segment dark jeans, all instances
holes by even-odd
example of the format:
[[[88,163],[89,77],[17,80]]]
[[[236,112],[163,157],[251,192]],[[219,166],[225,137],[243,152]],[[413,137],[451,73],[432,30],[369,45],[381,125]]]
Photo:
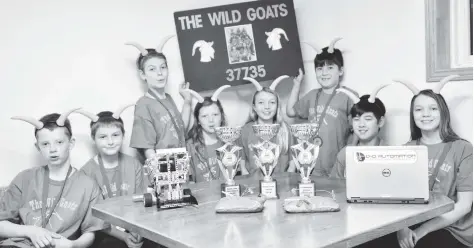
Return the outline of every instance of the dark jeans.
[[[128,247],[125,242],[121,240],[107,234],[100,232],[96,232],[96,234],[94,242],[91,248],[122,248],[128,248]],[[144,239],[143,243],[142,248],[167,248],[164,246],[162,246],[154,242],[147,239]]]
[[[142,248],[168,248],[164,246],[156,243],[147,239],[144,239],[144,242]]]
[[[450,232],[444,229],[439,230],[435,231],[428,234],[418,241],[414,248],[464,248],[468,247],[459,242]],[[397,237],[397,233],[395,232],[379,238],[368,242],[356,247],[361,248],[400,248]]]
[[[114,247],[121,248],[128,248],[128,247],[125,242],[121,240],[109,235],[99,231],[95,233],[95,237],[94,242],[91,247],[92,248],[116,248]]]

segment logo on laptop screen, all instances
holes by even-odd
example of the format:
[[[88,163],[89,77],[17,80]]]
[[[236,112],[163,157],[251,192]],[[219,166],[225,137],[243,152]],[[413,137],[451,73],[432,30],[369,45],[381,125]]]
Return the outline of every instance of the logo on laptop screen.
[[[389,177],[391,175],[391,171],[389,169],[386,169],[382,170],[382,175],[385,177]]]
[[[358,163],[382,163],[380,164],[387,163],[415,163],[417,160],[417,155],[415,151],[411,150],[388,150],[384,151],[380,150],[375,150],[371,151],[359,151],[354,153],[354,160]]]
[[[365,160],[365,155],[363,153],[359,152],[356,153],[357,157],[357,161],[362,162]]]

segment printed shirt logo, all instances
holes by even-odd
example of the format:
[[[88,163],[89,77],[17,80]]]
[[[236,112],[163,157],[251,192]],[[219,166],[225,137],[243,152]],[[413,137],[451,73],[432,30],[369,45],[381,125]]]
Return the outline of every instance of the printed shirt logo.
[[[65,221],[64,220],[57,212],[58,211],[54,211],[51,216],[51,217],[48,222],[47,226],[52,230],[54,229],[52,223],[61,223]],[[41,216],[36,216],[32,218],[34,222],[33,225],[38,227],[42,227],[42,220]],[[51,210],[49,208],[46,212],[46,216],[48,216],[49,215]],[[59,225],[60,226],[62,224],[59,224]],[[53,220],[56,219],[56,221]]]
[[[160,121],[165,124],[166,128],[167,127],[169,126],[169,130],[174,138],[179,139],[177,131],[174,126],[169,115],[163,115],[165,116],[161,116]],[[172,125],[169,125],[170,124]]]
[[[318,105],[316,109],[313,107],[309,108],[309,121],[313,123],[318,123],[324,109],[324,106],[322,105]],[[328,124],[326,117],[330,116],[337,120],[339,113],[336,109],[335,109],[330,106],[329,105],[326,111],[326,115],[322,122],[323,124],[327,126]]]
[[[216,167],[217,161],[217,157],[212,157],[208,159],[208,163],[210,171],[209,171],[206,163],[200,162],[197,166],[198,169],[200,170],[205,181],[211,181],[212,179],[217,177],[217,165]],[[210,173],[212,173],[212,177],[211,175]]]
[[[110,188],[114,196],[119,195],[126,195],[130,187],[130,185],[126,183],[122,183],[121,188],[120,186],[122,194],[118,193],[117,192],[117,187],[116,182],[112,182],[114,183],[110,183]],[[107,188],[104,183],[101,188],[102,194],[105,198],[108,198],[108,192]],[[126,193],[123,193],[124,192]]]
[[[445,194],[448,194],[449,192],[451,181],[454,180],[454,173],[452,169],[454,167],[448,162],[444,161],[439,170],[438,173],[435,178],[435,184],[433,190],[433,191],[438,192]],[[438,159],[430,159],[428,163],[429,172],[428,173],[429,177],[432,177],[434,169],[438,162]]]
[[[61,212],[64,214],[65,211],[72,212],[76,211],[78,204],[75,202],[66,200],[65,198],[61,198],[55,209],[52,214],[47,226],[51,230],[57,230],[61,226],[64,221],[63,217],[58,213]],[[42,219],[41,215],[42,201],[40,200],[30,200],[28,203],[30,207],[33,212],[30,214],[35,215],[30,218],[27,217],[26,225],[33,225],[38,227],[42,227]],[[52,198],[47,198],[47,204],[46,217],[50,214],[53,203],[54,203],[55,197],[50,197]]]
[[[430,172],[429,171],[430,175],[434,169],[434,168],[438,162],[438,159],[430,159],[428,163],[428,168],[429,166]],[[441,164],[440,170],[445,172],[448,173],[449,173],[452,167],[450,164],[445,161],[442,165]]]

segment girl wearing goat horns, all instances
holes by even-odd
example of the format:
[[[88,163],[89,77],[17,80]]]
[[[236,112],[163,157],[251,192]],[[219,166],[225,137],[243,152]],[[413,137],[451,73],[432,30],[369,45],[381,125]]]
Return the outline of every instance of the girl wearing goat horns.
[[[188,134],[188,139],[186,145],[188,152],[191,156],[191,169],[190,171],[191,181],[198,182],[225,179],[220,170],[218,165],[216,149],[221,147],[225,144],[216,136],[215,128],[227,125],[223,108],[221,103],[218,99],[219,94],[225,89],[230,87],[230,85],[224,85],[217,89],[211,97],[203,97],[198,93],[190,89],[186,90],[199,101],[198,102],[194,110],[194,123]]]
[[[249,81],[255,86],[257,90],[253,96],[252,101],[252,109],[250,115],[250,121],[243,126],[240,140],[242,144],[244,152],[244,159],[246,163],[246,169],[252,174],[259,170],[259,167],[256,163],[256,156],[253,146],[262,142],[255,134],[252,126],[256,124],[280,124],[278,134],[269,141],[280,146],[280,155],[277,166],[274,170],[274,172],[283,172],[287,170],[289,165],[289,158],[288,153],[291,137],[288,126],[283,120],[281,106],[281,102],[279,97],[275,90],[279,83],[283,80],[290,77],[285,75],[275,79],[269,87],[262,87],[258,81],[252,78],[247,77],[243,79]]]
[[[445,84],[457,76],[447,76],[433,89],[419,90],[412,84],[403,80],[393,80],[405,85],[414,93],[410,108],[410,118],[411,140],[406,145],[423,145],[428,147],[429,169],[429,184],[430,190],[445,195],[454,201],[455,205],[453,210],[418,225],[403,229],[373,241],[369,245],[374,243],[374,247],[414,247],[419,248],[430,247],[473,247],[473,212],[472,208],[473,200],[473,161],[472,157],[473,151],[472,144],[458,136],[452,129],[449,109],[444,98],[440,93]]]
[[[317,52],[314,62],[316,78],[321,87],[317,89],[313,89],[299,100],[299,93],[303,75],[301,69],[299,75],[293,80],[294,84],[287,103],[287,115],[290,117],[298,117],[317,124],[317,136],[314,140],[315,143],[320,145],[319,153],[313,175],[326,177],[330,174],[338,153],[347,143],[350,133],[350,110],[354,103],[346,94],[337,94],[336,88],[344,88],[358,94],[354,91],[341,85],[344,69],[344,63],[342,53],[339,49],[335,48],[335,43],[342,38],[336,38],[326,47],[321,50],[314,48]],[[293,172],[296,168],[291,168]]]
[[[140,51],[140,55],[136,61],[140,78],[146,82],[148,89],[145,95],[138,100],[135,107],[134,120],[130,144],[131,147],[136,148],[148,159],[154,156],[156,149],[160,149],[178,147],[185,147],[185,132],[189,123],[189,119],[191,112],[191,96],[183,90],[190,86],[184,83],[180,89],[180,93],[184,99],[184,103],[181,115],[171,96],[165,92],[165,87],[168,81],[168,69],[166,57],[162,52],[163,45],[173,36],[168,36],[162,40],[157,49],[145,49],[137,43],[131,42],[125,44],[134,46]]]

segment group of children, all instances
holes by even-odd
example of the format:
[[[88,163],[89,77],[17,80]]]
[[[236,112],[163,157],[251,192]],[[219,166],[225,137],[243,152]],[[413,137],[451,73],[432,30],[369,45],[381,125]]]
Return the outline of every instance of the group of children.
[[[48,164],[23,171],[13,180],[0,204],[0,246],[25,247],[88,247],[94,243],[97,247],[136,247],[152,245],[138,235],[107,224],[91,216],[90,206],[101,200],[123,195],[140,194],[146,191],[146,187],[149,182],[138,159],[120,152],[125,131],[120,116],[122,108],[116,112],[104,111],[96,115],[80,110],[72,110],[62,115],[54,114],[46,115],[38,121],[28,118],[20,118],[35,125],[36,146]],[[164,91],[168,78],[167,59],[161,51],[168,37],[155,49],[145,49],[137,43],[128,43],[140,50],[137,66],[140,77],[147,84],[148,92],[136,102],[130,146],[137,149],[145,160],[153,158],[156,149],[186,147],[191,157],[190,180],[196,182],[225,179],[218,166],[216,150],[224,144],[216,136],[216,127],[225,126],[226,120],[223,107],[217,96],[229,86],[222,86],[210,97],[203,97],[191,90],[186,83],[181,86],[180,93],[184,100],[183,109],[179,111],[173,99]],[[441,165],[433,190],[449,197],[456,202],[454,210],[415,227],[403,229],[396,233],[367,244],[376,247],[387,247],[391,244],[404,247],[441,247],[463,247],[472,246],[472,145],[455,134],[451,127],[449,110],[443,97],[439,92],[450,77],[434,90],[418,90],[411,84],[404,82],[414,93],[410,109],[411,140],[407,145],[423,145],[428,146],[431,172]],[[344,72],[343,52],[335,48],[336,40],[318,52],[314,61],[317,81],[322,87],[311,91],[299,100],[299,93],[303,75],[302,70],[293,80],[294,84],[287,103],[286,112],[289,117],[298,117],[317,124],[317,136],[321,145],[313,175],[345,179],[345,145],[372,146],[387,145],[378,135],[385,122],[385,105],[375,96],[385,85],[378,87],[372,94],[359,97],[355,91],[340,85]],[[276,171],[296,172],[296,168],[291,161],[291,145],[298,141],[291,136],[288,125],[283,121],[281,101],[276,91],[277,84],[287,76],[277,78],[269,87],[263,87],[254,79],[247,79],[257,87],[252,99],[251,120],[242,127],[242,134],[237,143],[243,147],[244,158],[239,167],[241,175],[259,173],[254,147],[259,141],[252,128],[253,124],[280,124],[279,132],[271,141],[280,147],[280,155]],[[98,152],[78,172],[70,163],[69,154],[74,145],[71,126],[66,117],[74,111],[91,118],[91,135]],[[191,104],[193,95],[198,101],[193,113]],[[447,246],[438,246],[441,236]],[[443,160],[439,158],[445,149],[447,154]]]

